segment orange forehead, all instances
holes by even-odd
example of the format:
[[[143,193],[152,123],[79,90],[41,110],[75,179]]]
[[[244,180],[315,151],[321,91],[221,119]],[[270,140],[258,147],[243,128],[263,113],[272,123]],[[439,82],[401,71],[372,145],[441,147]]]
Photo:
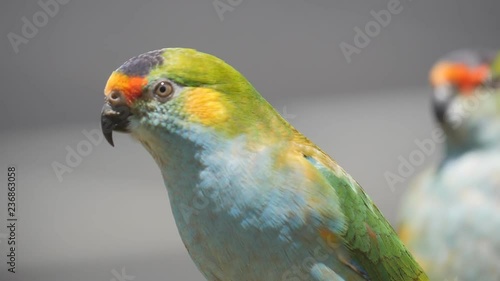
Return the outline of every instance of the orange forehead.
[[[147,83],[147,79],[143,77],[137,76],[129,76],[125,74],[118,72],[113,72],[107,82],[104,92],[106,96],[114,91],[118,91],[122,92],[125,96],[129,104],[133,102],[136,99],[142,94],[143,88]]]
[[[430,74],[430,79],[431,83],[434,87],[446,84],[451,84],[457,86],[461,92],[470,92],[485,81],[489,74],[489,69],[488,65],[484,64],[473,67],[467,65],[463,63],[458,63],[442,62],[434,66]]]

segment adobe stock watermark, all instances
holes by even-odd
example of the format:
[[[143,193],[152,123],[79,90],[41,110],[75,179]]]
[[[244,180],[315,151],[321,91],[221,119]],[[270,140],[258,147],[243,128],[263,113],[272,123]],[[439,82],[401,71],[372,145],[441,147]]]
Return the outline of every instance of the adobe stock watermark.
[[[39,0],[37,3],[40,8],[41,9],[37,11],[29,18],[24,15],[21,19],[22,25],[20,30],[20,34],[13,32],[8,32],[7,37],[15,53],[19,53],[19,48],[21,44],[26,44],[38,34],[39,30],[47,25],[50,19],[55,17],[60,11],[61,6],[68,4],[71,0]]]
[[[442,128],[438,127],[433,129],[431,133],[431,137],[423,140],[416,139],[414,142],[417,148],[411,151],[408,157],[406,158],[401,155],[397,157],[399,162],[396,173],[391,171],[385,171],[384,176],[392,192],[394,192],[397,184],[403,183],[414,175],[417,168],[424,164],[429,157],[434,154],[437,148],[438,144],[441,144],[445,142],[446,138],[445,134]]]
[[[339,44],[339,46],[347,62],[351,63],[353,54],[360,54],[362,49],[366,48],[369,45],[373,38],[377,37],[380,33],[382,29],[386,27],[391,23],[393,16],[399,14],[403,11],[403,7],[400,0],[389,0],[387,4],[387,8],[379,11],[371,10],[370,14],[374,19],[365,24],[364,29],[362,29],[358,26],[354,27],[355,36],[354,34],[353,44],[350,44],[344,41]],[[407,0],[410,2],[413,0]]]
[[[216,189],[214,190],[210,190],[208,194],[204,194],[196,193],[193,198],[189,204],[180,203],[180,208],[181,214],[185,222],[189,223],[190,219],[193,215],[195,216],[199,215],[201,211],[202,211],[210,205],[211,201],[209,198],[216,198],[221,190]],[[283,118],[289,121],[290,120],[294,119],[298,116],[287,111],[287,106],[283,106],[282,111],[280,113]]]
[[[219,18],[221,22],[224,20],[224,13],[229,12],[231,12],[244,1],[242,0],[214,0],[212,4],[216,11]]]
[[[424,164],[428,158],[436,152],[438,145],[443,144],[446,140],[446,136],[444,130],[440,127],[436,127],[431,132],[431,137],[422,140],[418,139],[413,140],[416,147],[406,158],[401,155],[397,157],[399,164],[395,171],[387,171],[384,173],[384,177],[392,192],[394,192],[397,185],[404,183],[416,173],[416,169]],[[463,102],[457,103],[453,103],[449,109],[446,119],[451,128],[455,130],[462,126],[465,120],[474,112],[479,109],[481,104],[491,102],[487,100],[490,99],[495,95],[495,89],[488,89],[482,88],[475,91],[473,95],[469,97]]]
[[[89,131],[82,129],[82,133],[86,139],[80,141],[73,147],[67,145],[65,148],[67,152],[64,164],[57,161],[53,161],[51,165],[53,169],[55,174],[60,182],[62,182],[64,174],[73,172],[75,168],[76,168],[83,162],[84,158],[91,154],[95,146],[99,145],[103,142],[104,138],[101,133],[99,129],[93,129]]]
[[[296,118],[298,116],[289,112],[288,111],[287,106],[283,106],[281,114],[283,118],[285,118],[287,120],[292,120]]]
[[[124,268],[123,266],[120,273],[116,269],[112,269],[111,272],[114,277],[111,279],[109,280],[112,281],[132,281],[136,279],[136,277],[131,275],[127,275],[125,266]]]
[[[210,203],[210,200],[205,196],[201,195],[197,193],[193,198],[191,204],[189,205],[182,203],[180,203],[180,208],[181,214],[186,224],[188,224],[192,216],[198,216],[202,210],[208,207]]]
[[[317,239],[318,245],[312,252],[311,256],[307,257],[299,264],[293,266],[287,271],[283,274],[281,280],[284,281],[294,281],[311,280],[311,273],[316,270],[321,270],[322,263],[328,260],[330,256],[335,255],[335,251],[339,246],[338,242],[334,241],[333,236],[328,236],[327,241],[323,240],[319,236]],[[330,280],[340,280],[338,276],[327,276],[332,278]],[[325,244],[326,241],[326,248]]]

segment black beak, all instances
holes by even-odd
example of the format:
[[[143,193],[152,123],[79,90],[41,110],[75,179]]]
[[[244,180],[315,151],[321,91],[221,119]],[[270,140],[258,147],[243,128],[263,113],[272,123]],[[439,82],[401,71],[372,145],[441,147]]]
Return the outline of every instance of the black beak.
[[[131,114],[129,107],[125,105],[117,106],[118,107],[111,106],[108,102],[102,107],[101,118],[101,126],[103,135],[111,146],[114,146],[113,139],[112,135],[113,131],[125,132],[129,132],[128,126],[129,122],[128,118]]]
[[[450,106],[456,96],[456,91],[454,87],[449,85],[443,85],[434,88],[434,91],[432,101],[436,117],[439,123],[443,124],[446,123],[447,113]]]

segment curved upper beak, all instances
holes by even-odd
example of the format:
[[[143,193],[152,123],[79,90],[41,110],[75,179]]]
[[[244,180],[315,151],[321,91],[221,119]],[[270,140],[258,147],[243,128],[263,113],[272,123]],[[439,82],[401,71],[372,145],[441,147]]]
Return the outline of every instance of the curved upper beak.
[[[432,101],[433,105],[435,114],[438,121],[442,124],[446,122],[446,118],[447,112],[449,108],[456,96],[455,88],[452,85],[446,84],[435,86]]]
[[[129,117],[132,115],[129,106],[121,102],[116,102],[108,99],[102,109],[101,116],[101,126],[102,132],[104,136],[110,145],[114,146],[113,137],[113,131],[125,132],[129,132]]]

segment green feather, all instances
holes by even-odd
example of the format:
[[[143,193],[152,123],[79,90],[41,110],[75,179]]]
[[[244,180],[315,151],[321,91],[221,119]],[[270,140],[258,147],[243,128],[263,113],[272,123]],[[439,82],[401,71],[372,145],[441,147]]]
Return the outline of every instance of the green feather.
[[[341,207],[346,217],[347,225],[345,232],[341,234],[344,240],[345,246],[349,251],[352,258],[358,262],[367,273],[371,280],[376,280],[399,281],[404,280],[421,281],[428,280],[426,275],[400,240],[392,227],[377,208],[359,185],[348,174],[341,170],[336,173],[331,169],[318,162],[314,162],[316,167],[328,181],[332,187],[336,190],[341,203]]]

